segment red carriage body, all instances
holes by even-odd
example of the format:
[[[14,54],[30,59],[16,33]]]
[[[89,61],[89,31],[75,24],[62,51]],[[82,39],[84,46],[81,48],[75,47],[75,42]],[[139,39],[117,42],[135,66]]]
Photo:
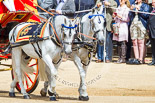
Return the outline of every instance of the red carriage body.
[[[27,19],[25,20],[22,18],[21,20],[17,20],[15,21],[22,22],[27,21],[27,20],[30,21],[40,21],[39,18],[38,18],[30,12],[27,8],[28,8],[32,11],[36,13],[37,13],[37,11],[35,5],[29,0],[20,0],[22,1],[18,0],[14,0],[14,2],[17,13],[20,14],[20,13],[17,12],[20,12],[21,10],[21,15],[23,14]],[[8,13],[9,15],[9,11],[8,10],[2,2],[0,2],[0,23],[3,19],[3,16],[7,15]],[[22,11],[25,11],[27,13],[22,13]],[[15,20],[11,20],[10,18],[10,22],[14,21]],[[25,6],[21,3],[23,2],[25,5]],[[37,0],[32,0],[34,2]],[[13,16],[12,14],[11,16]]]
[[[0,47],[3,48],[7,45],[8,41],[7,39],[9,31],[8,32],[8,28],[6,31],[5,27],[6,29],[9,22],[10,23],[16,22],[16,24],[22,22],[40,22],[40,19],[34,15],[33,15],[32,11],[33,12],[36,14],[37,14],[37,10],[34,4],[32,3],[35,2],[36,2],[36,0],[32,0],[34,2],[31,2],[31,0],[20,0],[22,1],[18,0],[14,0],[15,7],[17,12],[9,12],[8,10],[3,3],[4,2],[0,2],[0,23],[2,28],[3,28],[0,32]],[[11,55],[9,54],[4,56],[2,55],[0,55],[0,58],[9,58],[7,57]],[[0,50],[1,53],[4,50]],[[29,9],[29,10],[27,9],[28,7]],[[23,4],[24,2],[24,6]]]

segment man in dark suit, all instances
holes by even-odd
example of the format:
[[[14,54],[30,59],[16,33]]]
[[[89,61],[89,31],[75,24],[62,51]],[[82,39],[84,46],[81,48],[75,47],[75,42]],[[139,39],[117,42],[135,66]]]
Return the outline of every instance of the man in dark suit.
[[[73,17],[75,12],[75,4],[73,0],[37,0],[39,6],[46,10],[50,12],[56,12],[56,13],[64,15],[69,17]],[[39,8],[37,8],[38,12],[42,13],[40,15],[40,16],[46,19],[47,19],[51,16],[50,14],[46,14],[44,11]]]
[[[91,9],[95,6],[95,1],[93,0],[74,0],[76,7],[76,11],[86,10]],[[77,14],[78,17],[82,16],[87,13],[89,12],[87,12],[83,13]]]
[[[105,60],[106,58],[106,63],[108,63],[112,61],[112,57],[113,53],[112,55],[113,48],[112,37],[113,36],[112,31],[112,15],[114,11],[115,13],[115,10],[111,8],[107,8],[106,11],[106,55]],[[112,7],[116,8],[117,6],[117,2],[114,0],[105,0],[107,1],[101,0],[97,0],[97,5],[100,6],[102,2],[102,6],[104,4],[106,6]]]
[[[150,15],[148,22],[149,36],[151,42],[152,54],[152,62],[147,65],[155,65],[155,15]],[[155,13],[155,0],[152,0],[152,4],[153,8],[152,13]]]
[[[73,0],[57,0],[58,7],[57,5],[56,9],[56,13],[64,15],[68,17],[74,18],[72,17],[74,17],[75,9],[75,4]]]
[[[39,6],[46,10],[46,11],[50,12],[51,12],[51,10],[56,8],[57,6],[57,1],[55,0],[37,0]],[[37,8],[39,15],[40,16],[43,18],[48,19],[51,15],[47,13],[45,13],[45,11],[44,11],[38,7]]]

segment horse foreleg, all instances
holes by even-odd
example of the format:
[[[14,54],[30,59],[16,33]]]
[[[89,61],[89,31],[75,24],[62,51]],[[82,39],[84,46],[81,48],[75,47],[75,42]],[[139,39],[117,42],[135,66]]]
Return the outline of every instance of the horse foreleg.
[[[51,101],[55,101],[56,99],[56,93],[55,95],[56,91],[55,93],[56,81],[57,69],[55,68],[52,62],[52,58],[51,60],[50,55],[46,54],[48,55],[46,55],[42,58],[43,60],[49,68],[50,70],[50,82],[49,80],[50,85],[49,83],[50,87],[49,89],[50,93],[49,96]]]
[[[80,85],[78,90],[80,95],[79,98],[79,100],[88,101],[89,99],[88,94],[86,88],[87,90],[85,79],[86,75],[86,71],[84,69],[82,65],[81,60],[78,56],[74,56],[74,62],[75,64],[78,68],[80,76]]]
[[[48,85],[51,84],[49,82],[51,81],[51,77],[48,66],[46,64],[46,72],[48,79],[48,81],[45,81],[44,84],[44,88],[42,88],[40,92],[41,96],[45,97],[47,94]],[[57,64],[54,64],[55,68],[58,69],[58,68],[60,64],[61,63]],[[49,92],[48,90],[48,94],[51,94],[50,90]],[[58,96],[57,92],[56,95]]]

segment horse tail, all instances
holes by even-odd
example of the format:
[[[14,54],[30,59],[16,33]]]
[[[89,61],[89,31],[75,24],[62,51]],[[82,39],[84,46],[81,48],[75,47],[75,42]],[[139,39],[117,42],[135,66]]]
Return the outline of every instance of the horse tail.
[[[39,79],[42,81],[47,81],[48,80],[47,78],[46,69],[45,71],[46,67],[46,66],[43,60],[39,59],[38,58],[38,62],[39,72]]]
[[[21,62],[21,66],[22,74],[26,73],[28,74],[32,74],[36,71],[35,70],[33,67],[29,67],[28,65],[30,61],[31,58],[26,59],[27,55],[23,52],[22,53]]]
[[[32,73],[36,71],[35,70],[33,67],[29,67],[28,64],[31,58],[27,59],[24,58],[27,56],[23,51],[22,55],[21,62],[22,76],[24,76],[24,73],[30,74],[34,74]],[[46,67],[44,62],[40,59],[38,59],[38,66],[39,74],[39,78],[41,81],[45,81],[49,80],[47,79],[47,75],[45,71],[45,67]]]
[[[33,67],[29,67],[28,64],[30,60],[30,57],[29,59],[25,59],[25,58],[27,55],[23,52],[22,51],[21,62],[21,70],[22,80],[25,78],[26,74],[33,74],[35,71]],[[13,74],[14,78],[16,78],[18,81],[18,78],[15,72],[15,66],[14,62],[12,62],[12,67],[14,68],[13,71],[14,76]],[[13,56],[12,59],[13,60],[14,60]]]

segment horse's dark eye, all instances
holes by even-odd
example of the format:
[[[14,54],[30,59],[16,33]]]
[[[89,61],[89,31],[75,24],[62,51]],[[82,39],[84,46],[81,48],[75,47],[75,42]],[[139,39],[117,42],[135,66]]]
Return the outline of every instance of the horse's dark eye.
[[[66,35],[64,32],[64,37],[65,39]]]

